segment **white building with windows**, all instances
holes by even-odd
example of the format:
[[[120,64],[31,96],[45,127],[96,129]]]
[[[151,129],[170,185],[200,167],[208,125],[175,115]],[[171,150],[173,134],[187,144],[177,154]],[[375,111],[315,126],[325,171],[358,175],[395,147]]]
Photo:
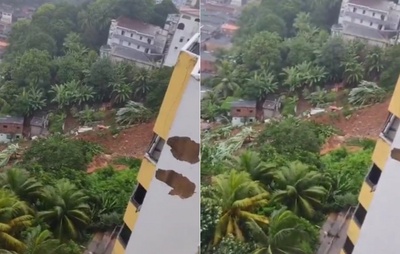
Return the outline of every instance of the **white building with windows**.
[[[199,33],[200,27],[199,9],[195,9],[186,7],[180,9],[179,19],[176,26],[172,32],[171,30],[171,39],[167,43],[166,49],[167,51],[164,61],[164,66],[168,66],[170,67],[175,66],[182,47],[196,34]]]
[[[149,24],[136,20],[129,19],[124,17],[119,18],[111,21],[107,45],[101,47],[100,52],[102,57],[109,57],[115,61],[130,61],[135,62],[136,65],[140,67],[147,68],[159,67],[162,63],[168,32],[163,29],[163,28]]]
[[[396,44],[400,27],[400,5],[387,0],[343,0],[337,24],[332,27],[332,35],[340,35],[349,40],[359,39],[364,41],[371,45],[384,46]]]

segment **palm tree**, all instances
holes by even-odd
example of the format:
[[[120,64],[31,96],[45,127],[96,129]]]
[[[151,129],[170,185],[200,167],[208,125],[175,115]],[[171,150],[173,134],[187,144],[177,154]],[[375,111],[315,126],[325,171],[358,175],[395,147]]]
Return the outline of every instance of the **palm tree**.
[[[283,69],[283,73],[280,74],[283,76],[284,76],[284,85],[288,86],[290,92],[294,92],[295,91],[302,86],[302,81],[299,75],[298,69],[295,67],[287,67]]]
[[[236,81],[235,82],[235,77],[236,73],[233,65],[228,61],[221,61],[217,66],[217,74],[216,78],[217,82],[216,86],[214,87],[214,91],[218,93],[223,95],[225,98],[233,94],[236,90],[240,88]]]
[[[144,102],[146,99],[146,97],[149,92],[151,88],[149,82],[151,77],[149,71],[145,70],[146,69],[141,69],[137,74],[137,75],[134,81],[135,83],[135,88],[134,95],[139,98],[140,98],[140,101]]]
[[[125,107],[121,108],[117,111],[116,118],[116,122],[119,124],[126,125],[130,125],[134,123],[141,123],[147,121],[152,117],[151,115],[151,111],[141,104],[133,101],[128,101]]]
[[[42,188],[42,184],[34,178],[30,176],[26,170],[15,168],[11,168],[0,174],[0,188],[7,189],[11,191],[21,200],[31,203],[35,203],[36,199],[40,196]]]
[[[44,98],[44,94],[42,90],[33,86],[28,89],[24,88],[23,88],[21,93],[16,96],[16,98],[22,109],[24,116],[28,117],[32,115],[35,112],[42,109],[46,106],[46,101]]]
[[[88,204],[88,196],[87,196],[73,184],[68,181],[60,181],[54,186],[48,186],[44,189],[43,194],[42,203],[38,214],[41,219],[49,225],[51,230],[58,239],[66,240],[71,239],[78,239],[82,236],[82,232],[88,224],[90,220],[90,208]]]
[[[59,108],[66,110],[68,114],[70,109],[73,106],[79,106],[86,102],[87,102],[94,98],[95,92],[94,94],[93,88],[85,85],[81,85],[79,81],[73,80],[61,85],[57,85],[53,86],[51,91],[54,95],[52,102],[57,103]]]
[[[33,218],[31,214],[31,210],[28,205],[24,202],[19,200],[16,195],[7,190],[0,189],[0,250],[14,251],[20,253],[27,248],[22,240],[17,238],[20,232],[27,229],[32,224]]]
[[[219,203],[222,209],[222,214],[216,226],[216,229],[214,237],[214,244],[218,244],[223,237],[230,234],[239,240],[244,240],[246,231],[243,225],[247,222],[252,222],[261,225],[265,225],[269,223],[268,218],[255,212],[257,208],[267,204],[269,195],[260,185],[258,182],[252,180],[247,172],[231,170],[230,172],[216,176],[213,180],[213,185],[215,188],[213,199]]]
[[[342,63],[342,65],[345,69],[344,74],[344,78],[345,82],[351,85],[358,84],[363,78],[364,72],[364,68],[362,64],[358,62],[358,56],[352,55],[347,57],[347,60]]]
[[[48,230],[44,230],[39,226],[38,226],[34,228],[30,230],[30,231],[27,235],[26,240],[25,238],[26,250],[22,253],[25,254],[54,254],[61,246],[60,241],[56,239],[53,238],[52,233]]]
[[[117,103],[115,104],[119,104],[127,102],[130,98],[131,97],[133,88],[132,85],[124,83],[111,83],[110,86],[112,89],[111,100],[112,104]]]
[[[62,85],[57,84],[53,86],[52,87],[50,92],[54,94],[54,99],[53,97],[52,102],[55,102],[58,106],[60,109],[64,109],[72,105],[74,98],[74,94],[70,91],[66,85],[62,84]]]
[[[365,66],[365,70],[367,74],[370,78],[375,81],[378,80],[381,73],[384,67],[383,62],[383,50],[379,47],[374,47],[368,54],[366,57]]]
[[[304,248],[303,241],[308,240],[308,234],[303,229],[298,217],[291,211],[281,209],[273,212],[271,216],[267,234],[260,228],[255,225],[250,225],[255,236],[256,236],[259,247],[253,254],[305,254],[309,252]]]
[[[316,208],[321,206],[321,203],[327,195],[327,190],[323,185],[326,179],[324,177],[321,173],[314,171],[310,171],[309,166],[298,162],[290,162],[275,172],[275,181],[276,185],[272,200],[285,206],[286,206],[297,215],[311,218],[314,214]]]
[[[276,168],[276,164],[272,163],[266,163],[261,160],[260,155],[256,152],[249,150],[243,153],[238,157],[234,157],[227,162],[229,167],[244,171],[250,174],[252,180],[258,181],[268,187],[272,182],[274,169]]]
[[[255,94],[257,102],[257,110],[262,110],[262,105],[264,104],[267,95],[276,92],[278,88],[278,82],[275,81],[275,77],[274,75],[270,73],[265,71],[259,72],[255,71],[253,75],[249,78],[247,78],[245,84],[246,82],[247,87],[242,90],[244,90],[251,89],[249,88],[255,89]]]

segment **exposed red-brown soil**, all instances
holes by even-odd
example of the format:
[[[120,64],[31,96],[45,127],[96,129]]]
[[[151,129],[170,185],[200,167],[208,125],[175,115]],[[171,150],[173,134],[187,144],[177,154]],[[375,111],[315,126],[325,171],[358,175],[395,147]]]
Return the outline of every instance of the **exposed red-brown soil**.
[[[382,130],[388,116],[388,108],[390,100],[364,108],[353,112],[351,116],[347,119],[341,112],[338,112],[334,115],[327,113],[313,117],[312,118],[315,122],[331,125],[337,128],[341,131],[343,136],[334,136],[328,139],[321,151],[321,155],[344,146],[350,151],[356,151],[360,149],[356,147],[344,145],[345,141],[352,137],[363,137],[372,139],[376,139]]]
[[[111,130],[96,130],[83,133],[79,134],[78,138],[98,144],[104,148],[106,153],[111,155],[112,157],[121,156],[133,157],[138,158],[142,158],[148,148],[153,136],[153,132],[154,122],[139,124],[134,126],[123,130],[116,135],[112,135]]]
[[[92,173],[99,169],[106,168],[104,167],[111,166],[117,171],[127,169],[128,167],[124,165],[117,165],[112,163],[113,156],[105,154],[102,154],[94,157],[92,162],[88,165],[87,169],[87,173]]]
[[[340,130],[344,136],[357,137],[365,137],[376,138],[382,130],[385,122],[388,116],[388,112],[389,100],[387,101],[364,108],[353,112],[351,116],[347,119],[341,112],[333,113],[338,115],[333,116],[332,114],[328,113],[312,117],[313,120],[317,122],[334,126]]]

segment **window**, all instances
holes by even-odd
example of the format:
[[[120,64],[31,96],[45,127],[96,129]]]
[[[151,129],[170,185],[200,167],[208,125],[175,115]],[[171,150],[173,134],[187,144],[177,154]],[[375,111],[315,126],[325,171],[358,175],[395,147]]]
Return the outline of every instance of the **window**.
[[[362,10],[364,11],[361,13],[365,14],[366,12],[366,10]]]
[[[145,50],[145,53],[149,53],[149,49],[147,47]]]
[[[8,128],[8,126],[7,125],[3,125],[3,128]]]
[[[197,18],[196,17],[195,22],[200,22],[200,20],[201,19]]]
[[[344,245],[343,249],[346,254],[352,254],[354,247],[354,245],[349,238],[350,237],[347,237]]]
[[[357,10],[357,8],[353,8],[353,12],[356,12]]]
[[[249,110],[250,113],[253,113],[253,110]]]
[[[140,49],[140,45],[137,45],[137,49]]]
[[[140,36],[140,40],[144,39],[142,38],[144,37]]]
[[[354,221],[359,225],[360,229],[365,219],[367,212],[364,207],[363,207],[361,203],[359,203],[356,210],[355,209],[354,217]]]
[[[128,42],[128,46],[131,46],[131,42]]]
[[[121,31],[121,35],[124,35],[125,33],[125,31]]]
[[[191,20],[191,17],[187,15],[182,15],[183,16],[180,18],[185,19]]]
[[[133,33],[132,34],[131,32],[130,37],[133,37]]]
[[[178,30],[184,30],[185,26],[183,23],[179,23],[177,27]]]
[[[385,15],[382,14],[381,16],[381,20],[384,20],[385,19]]]
[[[16,126],[16,129],[20,129],[20,126]]]
[[[241,112],[241,109],[236,109],[236,112]]]
[[[373,186],[377,185],[381,175],[381,171],[376,164],[373,164],[373,165],[370,170],[366,178],[366,182],[372,187],[375,187]]]
[[[370,26],[374,25],[373,24],[373,22],[370,22]]]
[[[150,45],[152,41],[149,37],[147,40],[148,45],[149,43]]]
[[[373,11],[372,16],[375,16],[375,12],[374,13]]]
[[[379,30],[382,30],[382,27],[384,26],[380,25],[378,27]]]
[[[162,150],[165,143],[165,142],[162,138],[157,135],[154,136],[153,141],[147,153],[151,160],[155,161],[153,162],[158,162]]]
[[[179,41],[179,42],[183,42],[184,38],[185,37],[181,37]]]
[[[179,49],[177,48],[179,47],[174,47],[175,50]]]
[[[119,236],[120,241],[123,246],[124,246],[125,248],[128,243],[132,232],[131,231],[128,226],[124,223],[120,231]]]
[[[138,184],[135,191],[131,197],[131,201],[133,205],[137,208],[137,211],[140,211],[141,205],[142,205],[145,198],[147,192],[145,188],[139,183]]]
[[[360,21],[361,25],[363,22],[362,18]]]
[[[395,116],[392,114],[390,114],[382,134],[383,134],[384,138],[391,142],[393,142],[394,138],[399,127],[400,121],[400,119]]]

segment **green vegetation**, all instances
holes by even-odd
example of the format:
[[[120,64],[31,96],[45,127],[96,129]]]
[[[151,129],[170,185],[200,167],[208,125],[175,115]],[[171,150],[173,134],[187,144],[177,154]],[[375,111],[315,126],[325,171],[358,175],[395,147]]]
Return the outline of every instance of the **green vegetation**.
[[[56,109],[55,115],[74,115],[79,118],[81,123],[89,123],[103,118],[93,108],[104,102],[111,102],[112,106],[119,107],[131,100],[141,103],[145,106],[139,109],[146,111],[146,117],[149,110],[156,112],[160,106],[172,72],[171,68],[156,69],[147,71],[125,62],[114,64],[109,60],[100,58],[98,54],[100,46],[106,44],[109,26],[111,19],[121,16],[126,16],[157,24],[165,22],[168,13],[178,12],[170,0],[166,0],[157,6],[145,1],[108,0],[104,1],[97,0],[81,6],[67,3],[47,3],[38,8],[31,21],[19,21],[14,25],[11,33],[7,50],[0,68],[2,78],[0,82],[0,113],[30,117],[37,111],[42,110]],[[59,121],[55,121],[56,127],[50,129],[55,132],[60,132]],[[139,120],[144,121],[149,117]]]
[[[345,41],[338,37],[329,36],[329,30],[333,24],[337,22],[341,1],[333,1],[323,0],[289,1],[265,0],[258,4],[250,4],[243,12],[239,21],[240,30],[234,38],[234,45],[233,49],[218,55],[216,76],[206,81],[207,85],[215,91],[208,94],[202,102],[202,118],[212,120],[219,116],[228,116],[224,104],[226,98],[231,97],[253,100],[257,102],[257,109],[261,111],[261,106],[269,94],[279,94],[290,101],[284,101],[284,115],[295,114],[289,98],[304,98],[315,106],[323,106],[338,100],[338,95],[325,90],[325,85],[342,84],[348,92],[352,88],[350,104],[358,106],[382,101],[386,96],[386,92],[394,87],[400,68],[392,65],[400,60],[400,45],[385,48],[371,47],[360,41]]]
[[[328,138],[337,132],[331,127],[292,118],[287,118],[280,121],[271,122],[258,134],[245,128],[235,136],[231,134],[232,128],[223,127],[204,134],[202,146],[202,182],[211,185],[202,189],[202,206],[201,219],[202,225],[201,240],[203,253],[223,253],[228,250],[237,251],[247,251],[245,253],[314,253],[319,245],[319,228],[324,221],[327,214],[344,210],[356,204],[359,189],[370,164],[374,142],[369,140],[352,140],[350,144],[359,146],[359,151],[350,153],[344,148],[320,156],[321,147]],[[253,140],[258,142],[249,142],[249,137]]]
[[[4,171],[0,171],[0,210],[3,211],[0,216],[0,250],[13,251],[19,253],[54,253],[54,251],[67,254],[82,253],[79,245],[85,245],[93,232],[111,231],[122,223],[122,218],[126,204],[132,192],[140,163],[140,161],[129,158],[117,158],[118,163],[128,165],[128,169],[121,171],[115,171],[111,166],[91,174],[86,174],[86,167],[95,155],[101,153],[102,149],[96,145],[78,140],[67,139],[58,135],[34,141],[24,154],[22,160],[15,165],[6,167]]]

